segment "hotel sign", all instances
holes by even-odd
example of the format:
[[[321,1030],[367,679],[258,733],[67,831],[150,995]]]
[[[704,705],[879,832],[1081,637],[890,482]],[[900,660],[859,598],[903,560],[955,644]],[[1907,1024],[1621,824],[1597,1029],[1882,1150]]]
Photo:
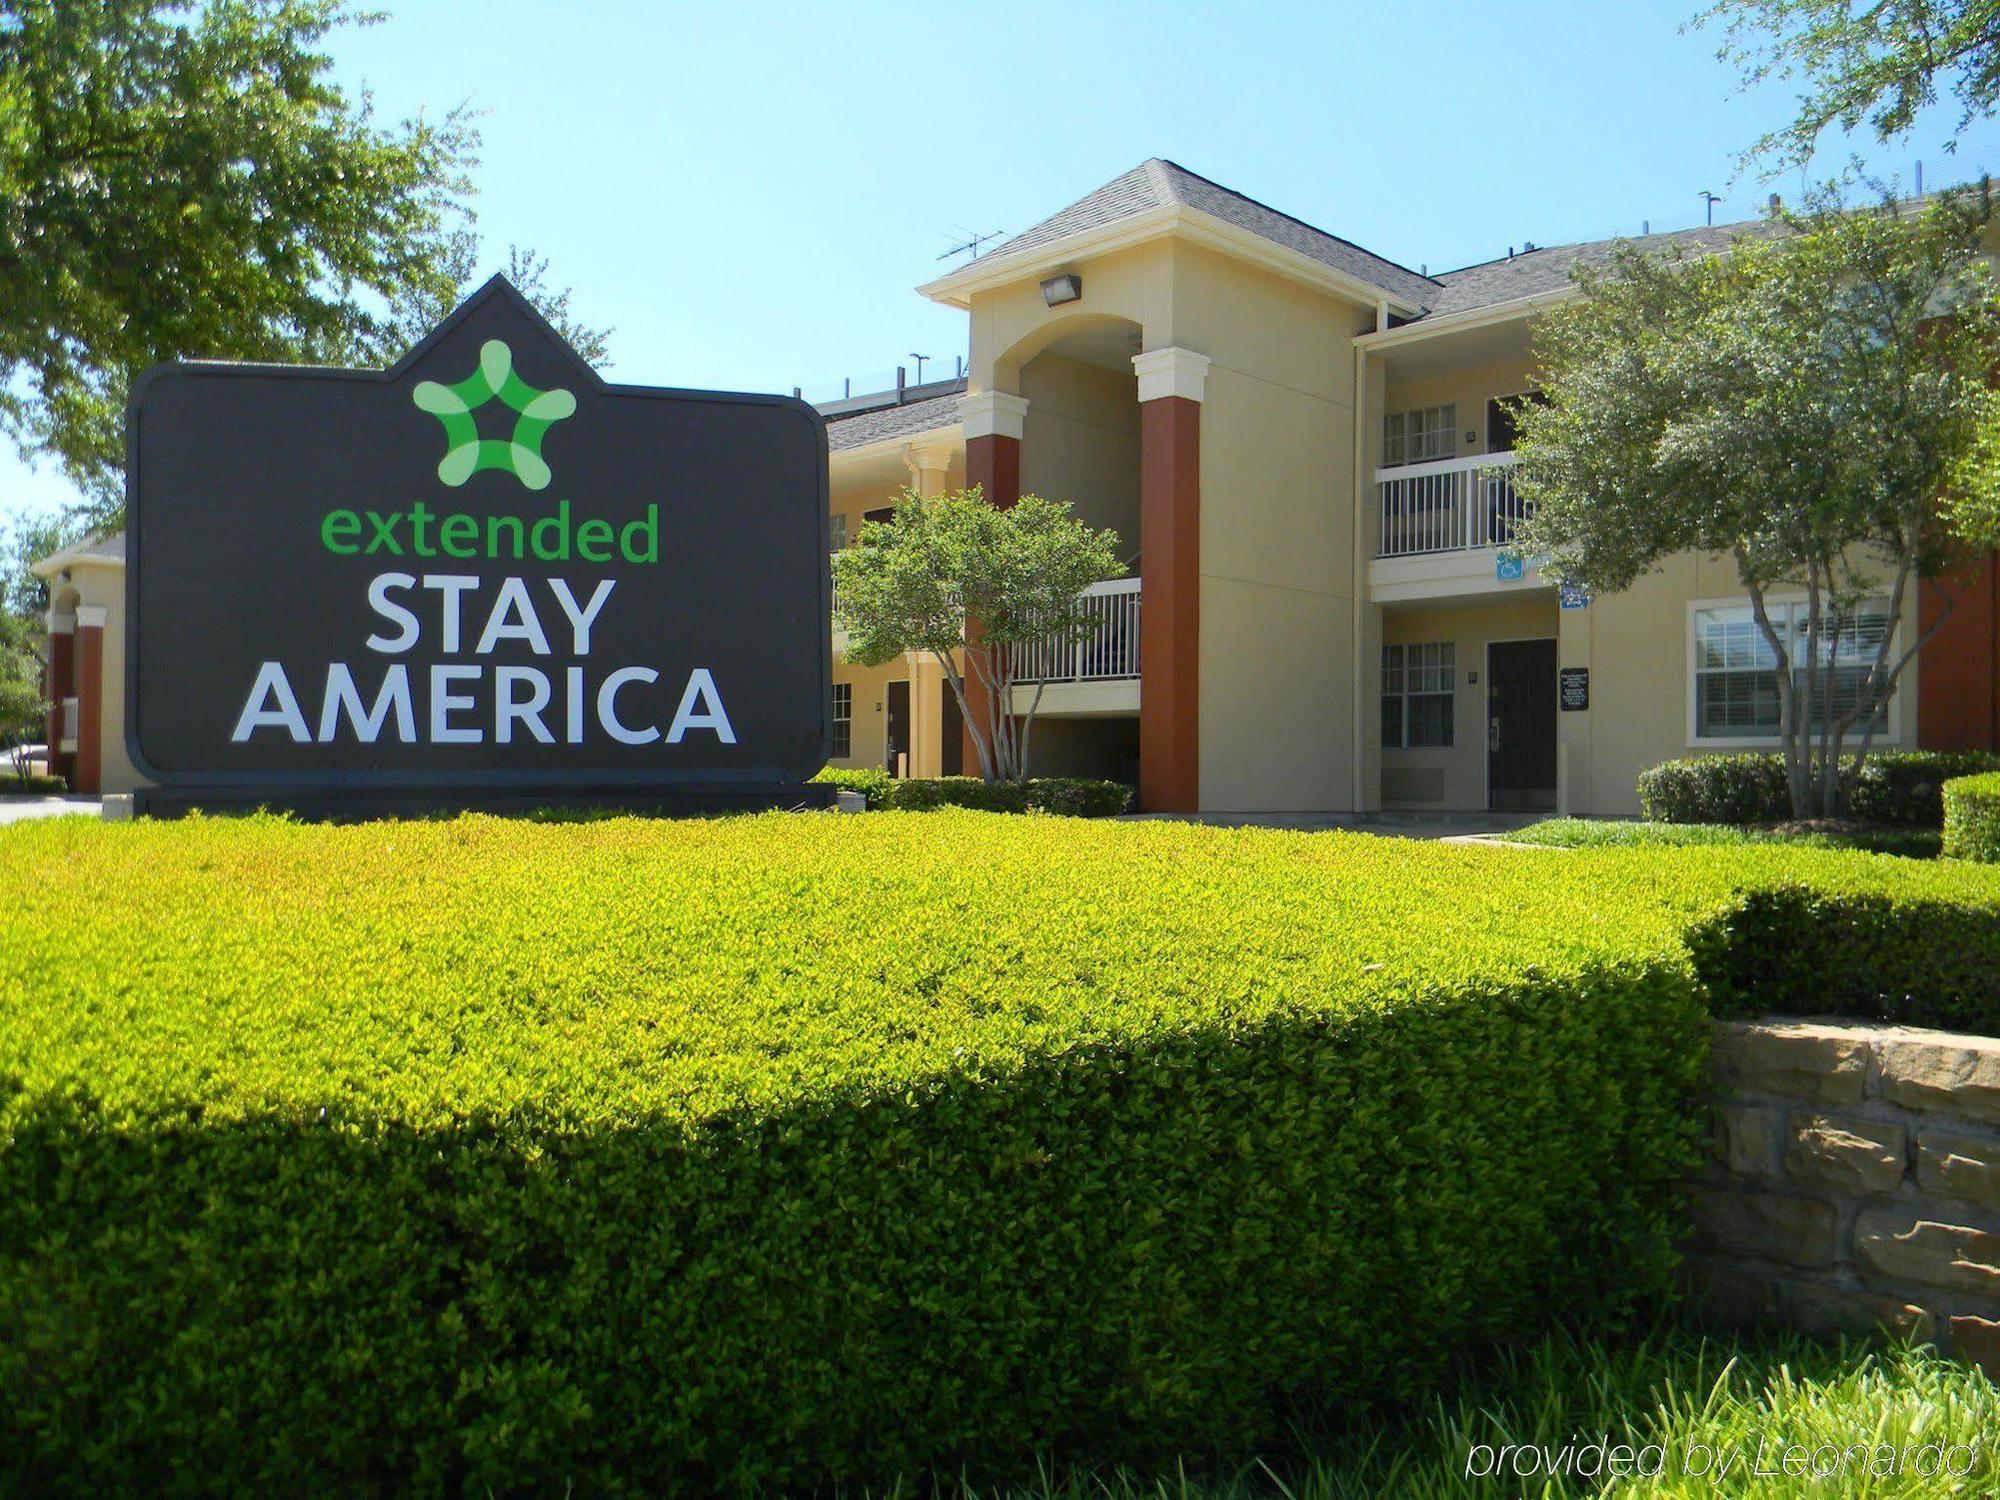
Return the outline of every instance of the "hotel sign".
[[[824,763],[828,733],[827,457],[821,418],[795,399],[606,385],[511,287],[496,277],[388,372],[202,364],[156,366],[134,385],[128,426],[128,742],[136,766],[165,787],[259,790],[640,791],[798,784]]]

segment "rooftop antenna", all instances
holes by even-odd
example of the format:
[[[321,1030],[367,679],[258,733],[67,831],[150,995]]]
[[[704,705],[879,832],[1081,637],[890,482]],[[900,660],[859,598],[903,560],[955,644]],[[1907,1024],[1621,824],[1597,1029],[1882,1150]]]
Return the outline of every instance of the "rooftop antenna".
[[[1725,200],[1711,191],[1704,189],[1697,195],[1704,200],[1706,209],[1706,221],[1709,226],[1713,226],[1713,213],[1715,204]]]
[[[1923,161],[1919,158],[1915,164],[1915,196],[1920,200],[1924,195]]]
[[[920,353],[913,352],[908,356],[916,362],[917,371],[915,384],[923,385],[923,365],[933,357]]]
[[[979,255],[981,245],[985,242],[997,239],[1004,231],[995,231],[983,234],[966,231],[961,225],[956,232],[968,236],[963,242],[954,245],[937,256],[937,260],[943,260],[955,255],[969,252],[974,259]]]

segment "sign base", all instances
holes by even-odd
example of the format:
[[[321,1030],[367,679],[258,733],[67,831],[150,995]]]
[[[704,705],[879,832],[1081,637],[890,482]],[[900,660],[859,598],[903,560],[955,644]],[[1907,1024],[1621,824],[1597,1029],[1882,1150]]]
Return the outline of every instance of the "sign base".
[[[682,817],[783,810],[823,810],[834,806],[836,788],[828,783],[694,785],[670,790],[551,786],[547,788],[483,792],[468,791],[357,789],[281,789],[273,787],[140,788],[131,795],[135,816],[172,819],[194,814],[244,815],[264,810],[314,822],[358,822],[371,820],[447,817],[470,812],[558,821],[625,814],[652,817]]]

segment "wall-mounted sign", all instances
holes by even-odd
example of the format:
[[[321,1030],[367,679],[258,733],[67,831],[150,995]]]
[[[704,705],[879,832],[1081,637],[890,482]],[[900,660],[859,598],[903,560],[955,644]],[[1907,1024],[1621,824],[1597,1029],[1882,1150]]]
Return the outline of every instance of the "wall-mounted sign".
[[[135,383],[128,424],[128,738],[135,765],[166,788],[356,791],[671,793],[692,787],[775,788],[804,780],[825,760],[828,736],[827,456],[823,422],[806,404],[785,398],[606,385],[508,284],[495,277],[388,372],[209,364],[160,365]]]
[[[1521,580],[1525,577],[1526,561],[1523,557],[1502,552],[1497,555],[1495,561],[1495,580],[1504,582]]]
[[[1588,608],[1592,598],[1587,590],[1571,585],[1560,585],[1559,590],[1559,607],[1564,610],[1575,610]]]
[[[1587,711],[1590,707],[1590,670],[1586,667],[1572,667],[1559,669],[1559,701],[1561,710],[1566,712]]]

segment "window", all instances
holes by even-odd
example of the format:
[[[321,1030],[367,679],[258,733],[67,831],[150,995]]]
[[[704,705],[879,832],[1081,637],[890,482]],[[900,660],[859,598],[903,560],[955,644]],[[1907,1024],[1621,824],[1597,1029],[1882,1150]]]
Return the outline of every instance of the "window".
[[[1776,738],[1779,728],[1779,686],[1774,655],[1747,604],[1700,608],[1693,614],[1693,738],[1697,740],[1767,740]],[[1836,716],[1854,707],[1879,647],[1892,625],[1885,600],[1866,603],[1855,617],[1845,622],[1836,640],[1822,644],[1834,668],[1832,710]],[[1805,648],[1807,607],[1804,601],[1767,602],[1769,617],[1797,667]],[[1880,732],[1890,727],[1887,703],[1876,711],[1875,728]]]
[[[851,730],[852,714],[852,684],[836,683],[832,685],[832,728],[831,759],[848,759],[852,752]]]
[[[843,550],[847,544],[847,517],[845,513],[835,513],[830,516],[829,529],[829,548],[833,553]]]
[[[1450,748],[1454,742],[1455,645],[1451,642],[1384,646],[1382,673],[1382,745],[1387,748]]]
[[[1455,438],[1457,423],[1455,404],[1445,404],[1391,415],[1384,418],[1383,466],[1389,467],[1453,457],[1456,452]]]

